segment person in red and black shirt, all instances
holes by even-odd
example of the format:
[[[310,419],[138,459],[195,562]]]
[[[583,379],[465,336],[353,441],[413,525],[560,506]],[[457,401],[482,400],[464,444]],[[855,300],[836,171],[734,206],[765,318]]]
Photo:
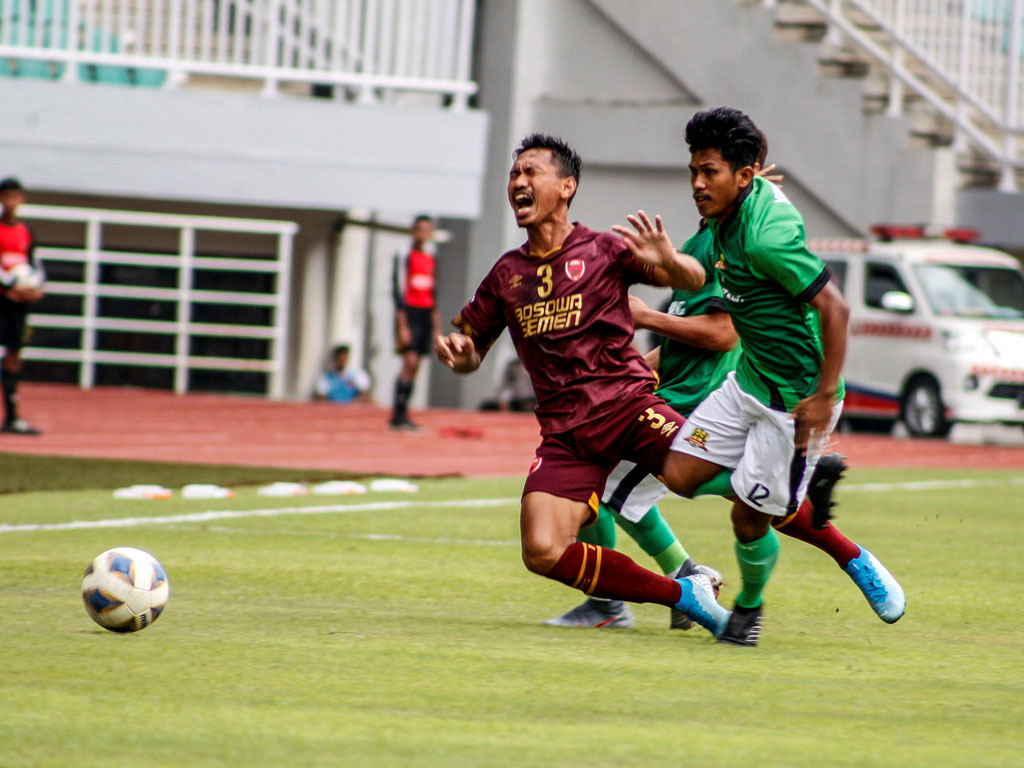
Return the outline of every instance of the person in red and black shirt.
[[[397,429],[414,429],[418,427],[408,418],[408,406],[422,357],[430,352],[433,338],[440,333],[440,324],[435,295],[435,258],[429,246],[434,236],[434,223],[428,215],[416,216],[411,229],[412,245],[409,252],[395,256],[393,276],[393,294],[396,312],[395,317],[396,349],[402,357],[402,366],[395,384],[394,400],[390,426]]]
[[[41,284],[41,271],[33,256],[34,239],[28,226],[18,219],[17,209],[25,200],[24,189],[17,179],[7,178],[0,181],[0,300],[0,344],[4,349],[0,384],[5,411],[5,415],[0,432],[30,435],[40,434],[38,430],[17,414],[17,391],[22,362],[20,354],[27,328],[28,305],[41,299],[44,294]],[[34,287],[18,286],[17,269],[27,266],[39,271],[39,285]]]
[[[568,209],[578,185],[581,158],[563,141],[537,133],[525,138],[515,151],[506,191],[518,225],[528,231],[526,244],[501,256],[453,322],[460,331],[436,338],[435,348],[440,361],[458,373],[472,373],[506,326],[536,392],[541,442],[525,483],[521,511],[522,558],[528,569],[597,597],[660,604],[679,609],[715,635],[723,630],[731,613],[717,603],[710,581],[703,573],[676,580],[644,569],[622,553],[577,540],[578,529],[594,521],[608,472],[623,457],[666,479],[674,490],[682,486],[669,459],[674,437],[685,420],[653,392],[656,378],[632,344],[634,327],[628,299],[628,286],[640,282],[690,291],[704,283],[705,270],[694,258],[655,245],[668,240],[658,217],[653,224],[643,212],[628,218],[637,233],[621,236],[593,231],[568,219]]]

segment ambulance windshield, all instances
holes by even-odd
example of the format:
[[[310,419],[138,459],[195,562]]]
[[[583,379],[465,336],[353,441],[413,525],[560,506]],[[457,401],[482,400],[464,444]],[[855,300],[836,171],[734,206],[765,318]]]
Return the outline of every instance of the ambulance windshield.
[[[983,318],[1024,318],[1024,275],[1020,271],[1008,268],[947,264],[924,264],[915,266],[915,274],[934,313],[941,316]]]

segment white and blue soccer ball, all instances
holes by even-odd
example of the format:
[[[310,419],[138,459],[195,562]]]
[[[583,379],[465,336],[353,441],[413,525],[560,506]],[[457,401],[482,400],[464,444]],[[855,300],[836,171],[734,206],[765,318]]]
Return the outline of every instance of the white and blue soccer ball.
[[[164,568],[154,556],[140,549],[129,547],[118,547],[104,552],[95,558],[86,570],[82,582],[82,595],[86,610],[91,618],[102,627],[111,631],[124,633],[142,630],[151,624],[162,614],[169,597],[169,583]]]

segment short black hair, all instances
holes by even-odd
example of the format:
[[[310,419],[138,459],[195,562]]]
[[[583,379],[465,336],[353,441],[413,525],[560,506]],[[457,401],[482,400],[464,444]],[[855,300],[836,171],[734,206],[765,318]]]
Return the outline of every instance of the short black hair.
[[[766,135],[762,130],[761,135],[761,145],[756,159],[756,163],[760,168],[764,168],[768,152],[768,141]]]
[[[560,173],[563,178],[570,176],[579,182],[582,164],[580,156],[563,139],[540,133],[536,133],[526,136],[512,154],[513,160],[517,159],[523,152],[534,149],[545,149],[550,150]]]
[[[337,356],[338,353],[343,352],[350,353],[350,345],[346,343],[340,343],[333,347],[332,353],[332,357]]]
[[[433,219],[430,215],[426,214],[419,214],[414,218],[413,225],[414,226],[419,223],[424,221],[433,224]]]
[[[18,179],[14,177],[8,177],[0,180],[0,193],[11,190],[23,191],[24,188]]]
[[[730,165],[734,172],[740,168],[755,165],[762,146],[763,134],[747,115],[736,109],[725,107],[721,107],[712,110],[699,112],[687,123],[685,130],[685,138],[691,153],[715,149],[721,153],[723,159]]]

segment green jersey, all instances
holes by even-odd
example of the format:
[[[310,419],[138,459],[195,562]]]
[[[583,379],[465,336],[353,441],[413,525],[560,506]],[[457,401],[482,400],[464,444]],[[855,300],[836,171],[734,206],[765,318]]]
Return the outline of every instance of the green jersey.
[[[689,345],[666,337],[662,339],[660,347],[659,384],[656,393],[682,415],[688,416],[704,398],[720,385],[730,371],[734,369],[740,354],[739,346],[728,352],[715,351]],[[696,291],[673,291],[667,314],[678,316],[695,316],[727,310],[713,269],[710,269],[704,286]],[[682,251],[699,258],[705,263],[713,262],[714,240],[709,228],[702,226],[683,246]]]
[[[736,368],[737,382],[742,389],[773,409],[791,411],[798,401],[816,391],[823,357],[818,314],[809,303],[828,282],[829,272],[824,263],[807,249],[802,216],[778,187],[762,178],[756,177],[741,199],[738,209],[723,221],[709,223],[718,257],[713,266],[717,273],[725,302],[744,349]],[[836,400],[843,398],[843,384],[840,379]]]

